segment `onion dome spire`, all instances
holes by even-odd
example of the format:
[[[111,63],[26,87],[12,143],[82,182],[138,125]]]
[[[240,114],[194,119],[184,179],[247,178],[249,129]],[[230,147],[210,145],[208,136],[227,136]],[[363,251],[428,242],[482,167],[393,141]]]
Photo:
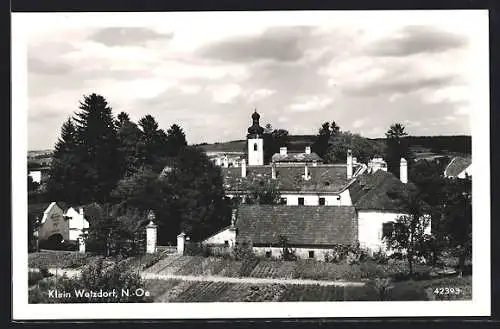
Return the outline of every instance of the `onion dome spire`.
[[[264,128],[259,125],[259,121],[260,117],[259,113],[258,113],[255,108],[254,112],[251,117],[252,117],[253,123],[248,129],[248,133],[247,137],[250,138],[261,138],[264,132]]]

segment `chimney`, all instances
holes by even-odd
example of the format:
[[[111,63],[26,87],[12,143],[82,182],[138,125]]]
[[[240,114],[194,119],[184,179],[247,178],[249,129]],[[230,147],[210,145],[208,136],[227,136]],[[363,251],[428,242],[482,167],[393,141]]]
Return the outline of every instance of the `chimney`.
[[[241,177],[245,178],[246,176],[246,160],[244,159],[242,159],[241,164]]]
[[[351,179],[353,174],[353,164],[352,151],[349,149],[347,152],[347,179]]]
[[[310,178],[308,164],[306,163],[304,167],[304,178],[305,180],[309,180]]]
[[[306,146],[305,149],[305,154],[310,154],[311,152],[311,147],[310,146]]]
[[[276,179],[276,166],[273,162],[271,165],[271,173],[272,179]]]
[[[280,155],[285,156],[287,155],[287,147],[280,147]]]
[[[80,207],[79,209],[79,213],[82,217],[84,213],[83,207]]]
[[[406,159],[402,158],[400,160],[400,179],[402,183],[406,184],[408,181],[408,176],[407,163]]]

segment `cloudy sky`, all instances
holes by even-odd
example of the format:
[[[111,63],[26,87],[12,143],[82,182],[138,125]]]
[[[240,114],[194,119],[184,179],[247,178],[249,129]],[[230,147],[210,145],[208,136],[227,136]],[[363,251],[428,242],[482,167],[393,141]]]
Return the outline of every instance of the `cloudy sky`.
[[[273,127],[287,129],[293,134],[314,134],[323,121],[335,120],[341,128],[370,137],[381,137],[392,122],[403,122],[411,135],[470,134],[471,99],[474,65],[481,50],[488,59],[486,51],[475,41],[483,30],[471,28],[473,22],[464,23],[464,15],[444,12],[440,14],[376,13],[307,13],[293,12],[255,13],[233,13],[121,14],[32,14],[26,33],[28,73],[28,149],[52,148],[58,137],[62,122],[76,111],[83,95],[94,92],[104,95],[116,114],[124,110],[135,121],[151,113],[165,130],[175,122],[184,128],[189,143],[226,141],[244,138],[254,107],[261,113],[261,125],[271,123]]]

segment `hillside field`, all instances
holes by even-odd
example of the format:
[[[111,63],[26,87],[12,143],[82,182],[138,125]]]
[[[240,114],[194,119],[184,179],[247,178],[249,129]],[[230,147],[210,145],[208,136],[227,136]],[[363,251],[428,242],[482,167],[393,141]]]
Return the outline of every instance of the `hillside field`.
[[[458,136],[409,136],[405,138],[410,148],[415,154],[417,158],[427,158],[440,155],[455,156],[467,156],[471,154],[471,136],[466,136],[460,135]],[[233,141],[209,144],[199,144],[199,146],[208,152],[246,152],[246,140],[236,140]],[[297,152],[304,151],[305,147],[313,144],[315,139],[315,135],[291,135],[289,138],[288,150]],[[386,139],[382,138],[368,139],[368,141],[381,145],[384,145]]]

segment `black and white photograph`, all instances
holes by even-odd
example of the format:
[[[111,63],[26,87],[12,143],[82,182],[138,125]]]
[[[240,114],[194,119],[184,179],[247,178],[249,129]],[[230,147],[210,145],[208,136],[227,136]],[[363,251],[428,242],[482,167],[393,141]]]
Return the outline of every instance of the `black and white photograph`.
[[[16,13],[12,15],[13,160],[13,318],[26,319],[135,318],[213,318],[415,316],[490,316],[490,219],[488,11],[477,10],[407,11],[324,11],[80,13]]]

